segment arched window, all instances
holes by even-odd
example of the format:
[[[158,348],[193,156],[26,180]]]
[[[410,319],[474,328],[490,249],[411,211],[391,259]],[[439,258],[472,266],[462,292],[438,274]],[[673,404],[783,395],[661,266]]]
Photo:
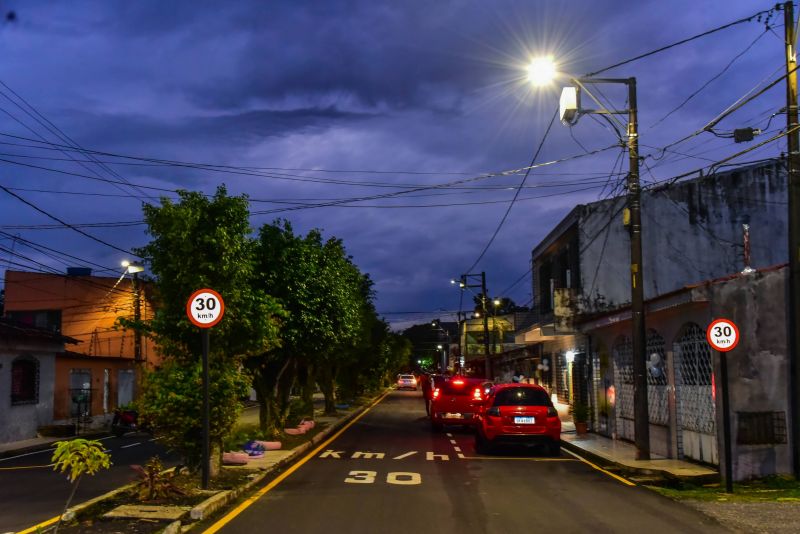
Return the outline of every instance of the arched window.
[[[39,363],[37,359],[26,357],[19,357],[12,362],[11,373],[12,377],[11,384],[11,404],[13,405],[38,403],[39,385]]]

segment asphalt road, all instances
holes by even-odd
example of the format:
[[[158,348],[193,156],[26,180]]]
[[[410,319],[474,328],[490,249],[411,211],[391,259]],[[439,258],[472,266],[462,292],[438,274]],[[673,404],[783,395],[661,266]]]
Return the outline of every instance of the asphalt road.
[[[472,434],[461,429],[448,429],[443,433],[433,433],[425,417],[424,405],[419,392],[393,392],[328,446],[233,518],[226,518],[210,528],[225,533],[260,533],[267,530],[284,533],[448,533],[593,532],[701,533],[724,532],[723,528],[699,513],[641,487],[628,486],[565,452],[558,458],[548,458],[526,450],[511,450],[492,457],[475,454]]]
[[[0,459],[0,532],[14,532],[24,529],[61,514],[72,487],[64,475],[55,472],[49,467],[32,467],[49,464],[53,449],[8,458]],[[77,504],[117,488],[134,480],[135,476],[129,465],[144,463],[157,453],[166,465],[174,465],[176,458],[167,454],[164,448],[155,443],[148,434],[136,433],[117,438],[112,436],[100,439],[112,456],[112,467],[93,476],[86,476],[82,478],[72,504]]]

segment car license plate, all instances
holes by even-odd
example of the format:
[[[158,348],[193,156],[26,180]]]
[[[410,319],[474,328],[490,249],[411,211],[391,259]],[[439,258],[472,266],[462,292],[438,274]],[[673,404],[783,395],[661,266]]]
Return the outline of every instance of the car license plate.
[[[535,418],[533,417],[519,417],[519,416],[514,418],[514,423],[517,424],[535,424]]]
[[[444,416],[445,419],[460,419],[462,418],[462,414],[460,413],[445,413]]]

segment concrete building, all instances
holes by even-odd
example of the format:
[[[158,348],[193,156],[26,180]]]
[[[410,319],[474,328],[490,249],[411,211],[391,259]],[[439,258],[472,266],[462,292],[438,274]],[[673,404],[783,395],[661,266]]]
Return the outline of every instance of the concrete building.
[[[119,324],[119,318],[134,319],[135,295],[131,278],[93,277],[87,268],[67,275],[6,271],[5,284],[5,316],[20,323],[41,328],[76,339],[79,343],[74,349],[60,352],[55,360],[53,418],[58,421],[68,420],[79,421],[83,424],[103,424],[116,407],[134,400],[138,371],[142,368],[159,364],[160,357],[153,343],[145,337],[141,339],[141,358],[137,362],[135,356],[135,333]],[[142,320],[153,316],[145,285],[139,302]]]
[[[761,278],[729,279],[723,284],[709,282],[740,272],[744,266],[743,225],[749,225],[751,250],[749,265],[763,270],[787,262],[787,179],[782,161],[769,160],[645,191],[642,196],[644,286],[648,335],[648,394],[652,451],[668,457],[687,457],[714,464],[719,463],[719,416],[715,396],[716,364],[705,339],[705,329],[711,319],[747,306],[754,283]],[[577,206],[531,251],[535,323],[516,335],[538,359],[536,380],[549,388],[561,402],[589,404],[592,408],[594,430],[619,439],[633,440],[633,398],[630,312],[629,237],[623,222],[624,196]],[[774,413],[787,404],[785,389],[769,389],[775,396],[762,403]],[[776,458],[773,463],[778,473],[784,464]],[[784,364],[775,361],[770,373]],[[744,415],[739,421],[761,417]],[[742,468],[741,477],[754,471]],[[765,382],[755,388],[773,387]],[[780,308],[784,299],[772,303]],[[758,322],[750,315],[743,320]]]
[[[65,343],[73,344],[77,341],[48,330],[22,326],[0,318],[0,443],[22,440],[36,437],[38,428],[53,423],[53,411],[56,355],[64,351]]]

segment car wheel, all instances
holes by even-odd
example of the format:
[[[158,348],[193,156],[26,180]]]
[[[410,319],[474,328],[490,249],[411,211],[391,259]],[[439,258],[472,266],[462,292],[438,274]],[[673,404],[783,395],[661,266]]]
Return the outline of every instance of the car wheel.
[[[475,449],[478,454],[488,454],[491,450],[491,445],[489,441],[485,438],[478,429],[475,436]]]

